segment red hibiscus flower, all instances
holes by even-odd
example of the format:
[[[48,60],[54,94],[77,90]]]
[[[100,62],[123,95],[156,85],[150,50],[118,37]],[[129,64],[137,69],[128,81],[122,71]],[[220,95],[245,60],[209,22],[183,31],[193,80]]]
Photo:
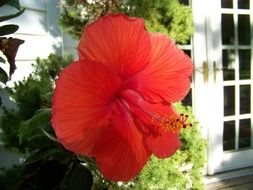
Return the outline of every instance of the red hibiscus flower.
[[[103,17],[86,27],[78,47],[79,60],[71,64],[63,70],[57,82],[53,98],[52,115],[52,124],[59,141],[69,150],[82,155],[95,157],[99,169],[105,178],[115,181],[126,181],[134,177],[138,174],[152,154],[160,158],[170,157],[180,146],[179,133],[181,128],[185,126],[185,117],[176,114],[171,103],[182,100],[189,90],[190,86],[190,78],[193,67],[190,58],[177,48],[174,43],[163,34],[149,34],[145,29],[143,19],[127,17],[123,14],[110,14]]]

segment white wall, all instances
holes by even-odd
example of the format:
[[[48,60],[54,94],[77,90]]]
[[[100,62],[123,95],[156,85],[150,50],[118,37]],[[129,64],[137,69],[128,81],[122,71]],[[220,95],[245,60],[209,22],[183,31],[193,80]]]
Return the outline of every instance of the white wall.
[[[71,36],[65,33],[63,33],[63,50],[64,54],[69,54],[73,55],[76,60],[78,58],[77,53],[77,51],[78,41],[73,39]]]
[[[8,82],[11,86],[14,81],[23,79],[23,77],[28,75],[32,70],[31,63],[34,63],[37,57],[45,58],[51,53],[56,52],[54,53],[62,54],[62,33],[58,25],[58,19],[60,11],[59,6],[59,0],[20,0],[20,5],[26,8],[24,13],[18,17],[1,23],[1,25],[6,24],[18,24],[20,28],[16,33],[10,36],[25,40],[25,43],[21,45],[18,51],[16,59],[17,69],[12,77],[12,81]],[[15,10],[15,9],[5,6],[0,9],[1,15],[5,13]]]
[[[32,63],[35,63],[36,57],[45,58],[51,53],[56,53],[62,55],[64,51],[68,54],[73,53],[75,54],[75,49],[76,43],[71,38],[64,34],[64,36],[62,32],[58,25],[58,20],[60,13],[59,0],[20,0],[20,5],[26,9],[24,13],[18,17],[4,22],[1,22],[0,25],[9,24],[16,24],[20,27],[18,31],[9,36],[25,40],[24,44],[20,45],[16,58],[16,64],[17,68],[15,72],[12,77],[12,80],[7,83],[8,86],[13,86],[14,81],[22,80],[24,77],[29,75],[32,71]],[[19,162],[19,158],[17,155],[11,154],[5,151],[1,150],[1,141],[0,144],[0,167],[9,167],[11,164]],[[6,6],[0,8],[0,15],[10,14],[10,10],[16,12],[16,9]],[[13,105],[7,95],[2,92],[1,96],[2,96],[4,104],[8,107],[13,106]],[[63,40],[65,44],[65,49],[63,46]]]

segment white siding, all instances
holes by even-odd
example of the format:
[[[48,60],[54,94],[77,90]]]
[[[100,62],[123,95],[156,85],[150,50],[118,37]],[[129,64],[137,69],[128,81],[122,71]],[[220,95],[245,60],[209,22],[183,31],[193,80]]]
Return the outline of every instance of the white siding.
[[[13,37],[25,40],[25,43],[21,45],[19,49],[16,57],[16,61],[17,69],[12,77],[12,81],[8,82],[8,85],[12,85],[13,81],[22,80],[24,76],[27,76],[32,70],[31,64],[34,63],[37,57],[45,58],[51,53],[63,54],[62,41],[62,34],[61,30],[58,25],[58,20],[60,11],[59,4],[59,0],[46,0],[42,1],[34,0],[19,0],[22,7],[26,8],[25,12],[20,16],[10,20],[1,23],[1,25],[10,23],[14,24],[18,24],[20,28],[16,33],[11,35]],[[1,8],[1,15],[8,12],[12,10],[11,8],[6,6]]]
[[[60,12],[59,0],[20,0],[21,6],[27,8],[23,14],[16,18],[0,23],[2,25],[11,23],[12,24],[18,24],[20,28],[15,34],[9,36],[25,40],[25,43],[20,46],[16,57],[16,61],[17,69],[13,75],[12,80],[8,82],[9,87],[13,85],[14,81],[21,80],[26,76],[30,74],[32,70],[32,63],[34,63],[37,57],[45,58],[51,53],[56,53],[61,55],[63,52],[63,35],[61,30],[58,25],[58,20]],[[1,141],[0,144],[0,167],[10,167],[11,165],[19,162],[19,156],[14,154],[9,153],[5,151],[1,150]],[[69,38],[64,38],[66,42],[66,51],[69,53],[74,52],[75,43]],[[8,109],[14,106],[14,105],[10,100],[8,96],[3,91],[0,94],[2,97],[3,102]],[[10,14],[10,11],[17,11],[10,7],[5,6],[0,8],[0,15]]]
[[[76,60],[78,56],[77,57],[77,52],[78,40],[74,40],[72,37],[67,34],[64,33],[63,36],[63,44],[64,50],[63,48],[64,54],[71,54],[73,55]]]

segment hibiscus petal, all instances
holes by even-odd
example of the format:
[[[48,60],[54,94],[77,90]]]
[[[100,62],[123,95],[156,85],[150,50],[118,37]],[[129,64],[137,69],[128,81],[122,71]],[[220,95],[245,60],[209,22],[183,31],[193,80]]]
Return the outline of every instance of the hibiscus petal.
[[[176,114],[173,108],[170,104],[155,103],[151,103],[146,101],[136,92],[132,90],[124,90],[120,94],[128,104],[133,115],[140,120],[139,126],[145,134],[147,138],[146,137],[146,142],[150,150],[159,158],[165,158],[170,156],[175,153],[178,148],[179,148],[181,143],[178,137],[178,134],[167,131],[162,128],[162,124],[163,118],[169,117]]]
[[[190,77],[193,69],[193,65],[190,58],[182,51],[177,48],[175,44],[164,35],[161,34],[151,35],[151,60],[147,67],[137,76],[129,82],[128,87],[133,88],[141,93],[145,99],[156,102],[163,101],[174,102],[182,100],[188,92],[190,88]]]
[[[130,108],[131,112],[134,117],[139,119],[143,125],[139,126],[143,129],[143,132],[152,133],[154,134],[149,134],[147,135],[152,135],[154,136],[159,133],[163,129],[159,129],[159,128],[161,124],[161,120],[165,118],[176,114],[171,104],[164,102],[166,103],[155,103],[149,102],[143,99],[143,97],[135,91],[131,90],[128,89],[121,92],[120,94],[124,99],[126,101]]]
[[[177,150],[179,148],[180,148],[181,143],[180,141],[177,133],[165,132],[167,133],[162,133],[161,136],[153,137],[151,136],[147,138],[147,142],[146,140],[148,146],[151,150],[154,155],[159,158],[166,158],[173,155]]]
[[[56,83],[56,87],[53,98],[52,109],[52,125],[60,142],[68,149],[74,152],[89,155],[90,152],[103,127],[107,125],[113,109],[113,96],[120,84],[120,79],[104,65],[86,60],[74,62],[66,68],[65,68]]]
[[[126,109],[122,103],[117,103],[114,114],[113,118],[112,123],[106,127],[104,127],[100,137],[97,142],[93,150],[94,155],[100,171],[106,178],[115,181],[127,181],[131,179],[137,175],[141,170],[149,158],[151,153],[147,148],[145,144],[143,135],[139,132],[135,125],[131,116]]]
[[[121,14],[109,14],[106,16],[102,17],[93,23],[88,26],[85,30],[82,36],[78,47],[78,51],[80,59],[87,58],[105,64],[109,66],[118,73],[121,78],[127,78],[145,67],[150,59],[150,37],[145,28],[143,19],[131,18],[125,15]]]

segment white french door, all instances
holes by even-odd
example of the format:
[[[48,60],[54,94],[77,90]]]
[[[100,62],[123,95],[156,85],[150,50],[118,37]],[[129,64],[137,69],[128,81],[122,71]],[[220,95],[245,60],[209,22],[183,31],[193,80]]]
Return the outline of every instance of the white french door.
[[[212,174],[220,172],[249,166],[253,166],[253,67],[253,0],[192,0],[192,4],[195,28],[195,33],[193,39],[195,70],[194,81],[194,106],[195,114],[201,123],[208,142],[208,156],[207,173]]]

